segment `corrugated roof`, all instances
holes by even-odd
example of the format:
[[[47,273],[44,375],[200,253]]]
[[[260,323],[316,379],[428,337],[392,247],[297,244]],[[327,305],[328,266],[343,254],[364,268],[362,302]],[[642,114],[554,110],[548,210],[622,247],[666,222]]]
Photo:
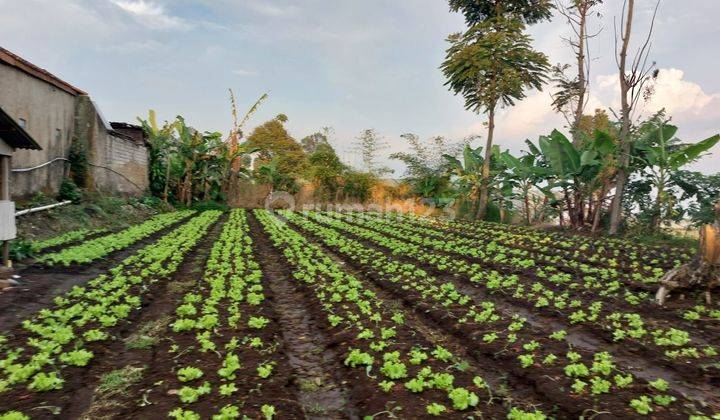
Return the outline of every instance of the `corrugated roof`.
[[[42,149],[36,141],[11,117],[0,107],[0,138],[10,146],[14,148],[25,149],[40,150]]]
[[[0,62],[18,69],[31,76],[46,82],[72,95],[86,95],[87,93],[64,81],[46,70],[35,65],[15,54],[1,47],[0,48]]]

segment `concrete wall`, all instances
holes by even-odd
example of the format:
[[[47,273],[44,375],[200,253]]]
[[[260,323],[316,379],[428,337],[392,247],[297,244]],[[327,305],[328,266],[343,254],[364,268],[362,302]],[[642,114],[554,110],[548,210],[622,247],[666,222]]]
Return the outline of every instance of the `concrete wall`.
[[[95,130],[95,138],[92,144],[90,163],[96,166],[90,166],[93,187],[99,191],[118,193],[129,195],[138,195],[144,192],[149,186],[148,172],[148,150],[145,145],[123,137],[113,135],[104,130]]]
[[[12,167],[18,168],[35,166],[58,157],[67,157],[74,129],[75,97],[45,82],[30,76],[16,68],[0,63],[0,106],[17,121],[22,118],[27,122],[25,129],[38,143],[44,150],[17,150],[13,156]],[[15,173],[11,175],[12,197],[30,197],[38,191],[51,195],[56,193],[62,180],[65,165],[61,160],[43,168],[31,172]]]
[[[108,193],[118,193],[128,195],[140,195],[148,186],[148,151],[144,144],[110,134],[90,98],[84,95],[72,95],[10,66],[0,63],[0,106],[17,121],[22,118],[27,122],[26,129],[44,150],[17,150],[13,157],[13,168],[33,167],[59,157],[68,158],[73,137],[79,139],[88,151],[88,161],[97,166],[90,166],[87,186]],[[56,194],[69,166],[65,161],[57,161],[45,167],[28,172],[14,172],[11,176],[12,197],[16,199],[30,198],[38,192],[51,196]]]

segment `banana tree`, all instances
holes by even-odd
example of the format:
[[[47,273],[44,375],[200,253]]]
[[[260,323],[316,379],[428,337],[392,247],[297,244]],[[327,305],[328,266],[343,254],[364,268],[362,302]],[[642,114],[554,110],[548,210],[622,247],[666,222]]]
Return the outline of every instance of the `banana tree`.
[[[481,172],[483,159],[482,154],[482,147],[474,148],[466,144],[462,154],[462,163],[458,158],[444,153],[443,156],[449,163],[449,172],[456,177],[455,182],[458,187],[458,191],[463,198],[473,203],[473,218],[478,214],[478,204],[482,173]]]
[[[442,154],[449,164],[448,171],[455,176],[455,183],[461,196],[466,200],[473,203],[473,218],[480,218],[488,209],[482,209],[481,193],[483,186],[483,170],[485,159],[483,155],[483,147],[474,148],[466,144],[462,154],[462,161],[455,157],[447,154]],[[495,144],[486,155],[490,157],[490,178],[487,185],[489,189],[488,194],[494,199],[495,205],[499,206],[500,219],[503,219],[504,205],[508,203],[513,188],[508,184],[508,180],[500,176],[506,168],[500,158],[501,154],[499,146]]]
[[[608,173],[612,172],[613,162],[611,157],[615,148],[615,143],[609,134],[599,130],[595,131],[593,138],[584,137],[578,144],[574,145],[567,137],[556,129],[548,136],[541,136],[539,142],[539,149],[549,169],[547,189],[561,188],[564,202],[572,227],[578,229],[584,227],[590,220],[591,215],[598,216],[604,196],[597,202],[594,213],[591,207],[592,197],[594,193],[605,185],[608,177]]]
[[[259,98],[248,110],[240,120],[238,117],[237,103],[233,91],[229,89],[233,122],[233,127],[226,141],[228,147],[223,150],[224,158],[228,163],[223,168],[224,174],[224,178],[222,186],[222,194],[228,195],[232,181],[237,178],[250,178],[250,172],[248,165],[250,160],[249,156],[259,149],[250,147],[247,141],[241,141],[244,137],[243,127],[260,106],[268,97],[267,93],[262,94]]]
[[[656,193],[655,202],[649,228],[654,231],[658,230],[663,221],[668,219],[673,207],[674,196],[672,190],[675,184],[673,175],[679,171],[682,167],[696,160],[720,141],[720,135],[717,134],[699,142],[683,144],[675,137],[678,127],[668,124],[668,120],[655,121],[655,127],[636,142],[634,159],[641,162],[645,165],[645,173],[648,177]]]
[[[157,122],[155,110],[149,110],[148,120],[138,119],[145,133],[150,146],[149,157],[149,181],[151,193],[158,195],[162,194],[163,201],[167,204],[168,198],[169,188],[171,180],[171,155],[176,152],[177,142],[174,133],[176,127],[175,123],[165,123],[161,128]]]
[[[508,169],[508,176],[515,181],[519,189],[523,203],[523,210],[525,222],[528,226],[532,223],[531,216],[533,212],[531,208],[531,192],[534,188],[540,190],[546,197],[545,203],[549,199],[554,197],[551,192],[547,188],[540,186],[541,181],[545,179],[550,173],[549,169],[541,164],[541,153],[533,144],[526,140],[526,142],[529,146],[529,151],[519,157],[515,157],[508,151],[503,152],[500,156],[500,158]]]
[[[291,193],[296,193],[298,190],[298,185],[293,177],[281,170],[278,159],[274,158],[270,162],[262,164],[259,166],[256,172],[256,176],[257,180],[270,185],[270,190],[268,196],[271,196],[276,191],[283,191]]]

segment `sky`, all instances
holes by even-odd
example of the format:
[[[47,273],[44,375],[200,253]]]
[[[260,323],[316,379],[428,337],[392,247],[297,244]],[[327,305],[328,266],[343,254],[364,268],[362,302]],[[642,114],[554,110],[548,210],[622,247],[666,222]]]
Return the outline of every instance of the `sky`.
[[[197,129],[227,133],[232,125],[228,89],[233,88],[241,112],[250,107],[263,92],[270,96],[248,123],[246,131],[282,112],[289,117],[287,128],[297,140],[326,126],[334,129],[333,143],[346,163],[360,164],[352,144],[362,129],[372,128],[381,134],[388,145],[385,155],[406,148],[400,134],[412,132],[424,139],[440,135],[454,141],[473,134],[485,135],[484,117],[465,110],[462,99],[449,92],[439,66],[445,55],[447,35],[465,29],[462,16],[450,12],[445,0],[429,0],[0,0],[0,45],[90,93],[108,120],[134,122],[153,108],[162,120],[181,115]],[[650,56],[660,70],[653,98],[640,106],[636,118],[664,107],[679,127],[678,136],[685,141],[702,140],[720,131],[720,45],[720,3],[716,0],[662,0],[658,10]],[[614,22],[621,16],[622,0],[606,0],[591,21],[590,27],[601,32],[591,42],[591,97],[587,112],[597,108],[618,109],[619,95],[614,49]],[[565,121],[551,110],[551,88],[529,92],[525,100],[499,112],[495,139],[503,149],[520,152],[526,138],[533,140],[555,128],[564,129]],[[571,30],[560,17],[528,28],[536,48],[548,55],[552,63],[571,63],[574,57],[563,39]],[[632,50],[645,38],[656,1],[638,0]],[[711,173],[720,171],[720,145],[690,169]],[[400,163],[390,162],[398,177],[403,172]]]

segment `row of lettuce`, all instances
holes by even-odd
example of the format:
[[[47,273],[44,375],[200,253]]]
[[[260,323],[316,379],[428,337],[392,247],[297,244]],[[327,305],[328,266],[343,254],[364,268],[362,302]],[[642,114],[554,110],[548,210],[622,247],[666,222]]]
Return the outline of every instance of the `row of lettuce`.
[[[64,372],[72,367],[86,367],[95,356],[96,349],[103,349],[101,343],[115,338],[113,334],[114,328],[141,309],[143,295],[147,293],[150,286],[173,275],[191,248],[204,236],[211,225],[217,221],[222,212],[208,211],[195,216],[186,223],[128,257],[107,272],[89,281],[83,286],[74,286],[70,291],[54,299],[52,307],[40,310],[35,316],[22,322],[23,333],[16,335],[22,342],[12,342],[12,337],[0,337],[2,356],[0,360],[0,395],[22,386],[37,393],[62,389],[67,379]],[[189,215],[185,213],[177,214],[171,213],[152,222],[151,226],[171,223]],[[23,418],[21,413],[9,412],[3,418]],[[22,403],[14,400],[10,405]]]

